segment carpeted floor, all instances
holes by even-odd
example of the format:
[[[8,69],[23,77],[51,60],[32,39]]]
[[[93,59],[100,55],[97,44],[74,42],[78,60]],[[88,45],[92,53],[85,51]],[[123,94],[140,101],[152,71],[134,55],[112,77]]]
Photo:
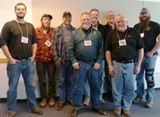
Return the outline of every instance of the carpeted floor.
[[[63,110],[61,111],[57,111],[56,108],[52,107],[54,108],[47,107],[43,109],[44,114],[39,116],[31,113],[27,112],[27,106],[25,102],[26,101],[19,101],[17,105],[17,116],[15,117],[70,117],[70,113],[72,109],[72,106],[70,105],[65,106]],[[157,91],[156,89],[156,94],[153,108],[149,109],[142,106],[144,105],[137,105],[133,104],[131,109],[132,115],[132,117],[160,117],[160,89],[158,89]],[[113,103],[106,100],[106,103],[103,105],[102,106],[106,109],[107,113],[108,113],[106,117],[114,117],[112,113],[113,105]],[[88,110],[88,111],[82,113],[77,116],[79,117],[104,117],[104,116],[97,114]],[[0,117],[5,117],[7,112],[6,103],[2,103],[1,101],[0,106]],[[123,115],[121,116],[123,117]]]

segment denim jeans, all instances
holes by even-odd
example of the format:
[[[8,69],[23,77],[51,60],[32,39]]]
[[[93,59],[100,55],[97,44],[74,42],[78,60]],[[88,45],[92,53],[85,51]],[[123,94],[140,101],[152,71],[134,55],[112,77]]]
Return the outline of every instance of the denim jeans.
[[[115,108],[120,109],[128,109],[128,111],[131,107],[132,102],[134,97],[134,88],[135,76],[133,71],[134,67],[134,63],[125,63],[125,64],[113,61],[113,66],[115,70],[115,73],[113,77],[112,78],[112,92],[114,100]]]
[[[35,87],[33,83],[34,77],[35,68],[33,62],[32,62],[28,60],[25,60],[21,61],[17,61],[16,64],[13,64],[7,63],[7,73],[9,80],[8,85],[9,83],[9,88],[7,94],[7,103],[8,111],[14,111],[15,113],[16,109],[16,104],[17,92],[17,88],[20,76],[22,73],[23,80],[24,80],[26,95],[27,99],[27,103],[30,108],[34,108],[37,107],[37,104],[35,92]]]
[[[37,74],[39,81],[40,92],[41,98],[51,98],[55,97],[56,92],[55,79],[55,66],[54,61],[42,62],[44,61],[38,61],[37,60],[36,65]],[[48,79],[47,77],[48,75]],[[48,88],[48,92],[47,90]]]
[[[63,63],[62,62],[60,69],[57,69],[58,80],[57,87],[58,85],[59,100],[60,103],[65,103],[66,101],[66,100],[70,102],[72,102],[73,86],[73,71],[71,63],[67,62]]]
[[[84,92],[85,100],[88,100],[90,103],[90,89],[88,81],[88,80],[87,78],[84,82]]]
[[[94,63],[92,62],[86,62],[80,61],[79,64],[79,68],[78,70],[74,70],[74,80],[73,97],[73,102],[75,109],[78,109],[76,110],[83,108],[81,107],[82,105],[82,99],[84,82],[87,78],[88,79],[89,85],[90,86],[91,102],[92,108],[96,108],[95,109],[99,108],[100,104],[99,105],[100,90],[100,86],[101,78],[99,76],[100,70],[94,70],[93,67]]]
[[[142,99],[143,99],[145,94],[144,79],[144,71],[145,73],[145,79],[147,84],[146,95],[146,101],[153,101],[153,100],[155,93],[154,84],[155,86],[154,81],[154,71],[156,63],[157,57],[157,55],[153,55],[153,56],[149,58],[150,57],[144,56],[144,57],[142,61],[140,73],[138,74],[136,78],[137,84],[137,97],[141,98]]]
[[[104,70],[105,68],[104,59],[101,64],[100,70],[100,74],[99,72],[100,76],[98,77],[102,78],[100,80],[100,88],[101,86],[100,91],[100,100],[102,98],[104,89],[105,75],[105,71]],[[88,79],[86,79],[84,85],[84,92],[85,98],[86,100],[90,101],[90,89],[88,81]]]

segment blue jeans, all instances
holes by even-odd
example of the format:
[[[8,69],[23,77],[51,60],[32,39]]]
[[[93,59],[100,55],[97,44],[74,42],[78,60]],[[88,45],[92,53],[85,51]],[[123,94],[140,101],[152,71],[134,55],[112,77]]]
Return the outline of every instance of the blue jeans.
[[[157,55],[153,55],[153,56],[149,58],[150,57],[144,56],[144,57],[142,61],[140,73],[138,74],[136,78],[137,82],[137,97],[141,98],[142,99],[143,99],[145,94],[144,79],[144,71],[145,73],[145,79],[147,84],[146,95],[146,101],[153,101],[153,100],[155,93],[154,84],[155,86],[154,79],[154,71],[156,63],[157,57]]]
[[[90,103],[90,89],[88,81],[88,80],[87,78],[84,82],[84,92],[85,100],[88,100]]]
[[[35,68],[33,62],[32,62],[28,60],[23,60],[25,61],[17,61],[16,64],[13,64],[7,63],[7,73],[9,80],[9,89],[7,93],[7,103],[8,111],[14,111],[15,113],[16,109],[16,104],[17,92],[17,88],[20,76],[22,73],[23,81],[24,79],[25,88],[27,99],[27,103],[30,108],[34,108],[37,107],[37,104],[35,92],[35,87],[33,83],[34,77]]]
[[[75,109],[78,109],[76,110],[83,108],[81,107],[82,105],[82,99],[84,82],[88,77],[88,80],[90,88],[91,100],[92,108],[96,108],[95,109],[99,108],[100,104],[99,105],[100,89],[100,85],[101,77],[100,79],[99,74],[100,70],[94,70],[93,67],[94,63],[92,62],[86,62],[80,61],[79,64],[79,68],[78,70],[74,70],[74,80],[73,97],[73,102]]]
[[[125,64],[113,61],[113,66],[115,70],[115,73],[113,77],[112,78],[112,92],[114,100],[115,108],[120,109],[128,109],[128,111],[131,107],[132,102],[134,97],[134,88],[135,76],[133,71],[134,67],[134,63],[125,63]]]
[[[101,85],[100,92],[100,100],[103,96],[104,87],[105,77],[105,73],[104,68],[105,70],[105,66],[104,62],[106,61],[103,60],[101,64],[100,70],[100,74],[99,72],[100,76],[98,77],[102,78],[100,80],[100,87]],[[84,91],[85,99],[89,101],[90,101],[90,89],[89,84],[87,80],[87,78],[84,84]]]
[[[73,71],[71,63],[67,62],[66,63],[62,63],[60,69],[57,69],[58,83],[57,83],[59,95],[59,102],[61,103],[65,103],[67,99],[69,102],[72,102],[73,86]]]

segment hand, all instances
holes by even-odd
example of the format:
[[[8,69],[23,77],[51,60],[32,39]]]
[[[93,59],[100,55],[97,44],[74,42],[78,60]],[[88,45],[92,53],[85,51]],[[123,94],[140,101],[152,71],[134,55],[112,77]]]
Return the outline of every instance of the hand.
[[[140,71],[140,66],[138,65],[136,65],[134,69],[134,74],[138,74]]]
[[[110,66],[108,67],[109,75],[113,76],[115,74],[115,70],[113,66]]]
[[[97,70],[100,69],[100,64],[99,63],[95,63],[93,67],[93,69]]]
[[[17,60],[13,58],[12,57],[9,61],[10,64],[16,64]]]
[[[35,57],[33,56],[28,58],[30,59],[29,60],[32,62],[36,61],[35,60]]]
[[[78,62],[76,62],[72,64],[72,67],[77,70],[78,68],[79,70],[79,66]]]
[[[55,62],[56,67],[59,69],[61,65],[60,59],[57,59]]]
[[[152,52],[149,52],[145,53],[146,56],[150,58],[151,56],[152,58],[153,54]]]

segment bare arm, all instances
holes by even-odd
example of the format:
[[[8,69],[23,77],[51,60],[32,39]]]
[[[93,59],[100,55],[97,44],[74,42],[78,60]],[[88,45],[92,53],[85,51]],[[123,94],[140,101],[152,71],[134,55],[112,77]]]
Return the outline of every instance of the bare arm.
[[[30,57],[30,60],[33,62],[35,58],[37,49],[37,43],[34,43],[32,46],[32,57]]]
[[[108,67],[112,66],[111,54],[110,51],[106,51],[106,60],[108,64]]]
[[[134,73],[137,74],[140,72],[141,64],[144,54],[144,49],[142,48],[138,50],[138,53],[137,58],[136,65],[134,69]]]
[[[3,45],[1,48],[4,54],[7,58],[8,60],[11,64],[15,64],[16,63],[16,59],[14,59],[11,55],[7,46],[8,45]]]
[[[110,51],[106,51],[106,55],[105,53],[107,64],[108,62],[108,67],[109,73],[112,77],[115,73],[115,71],[112,64],[111,53]]]

